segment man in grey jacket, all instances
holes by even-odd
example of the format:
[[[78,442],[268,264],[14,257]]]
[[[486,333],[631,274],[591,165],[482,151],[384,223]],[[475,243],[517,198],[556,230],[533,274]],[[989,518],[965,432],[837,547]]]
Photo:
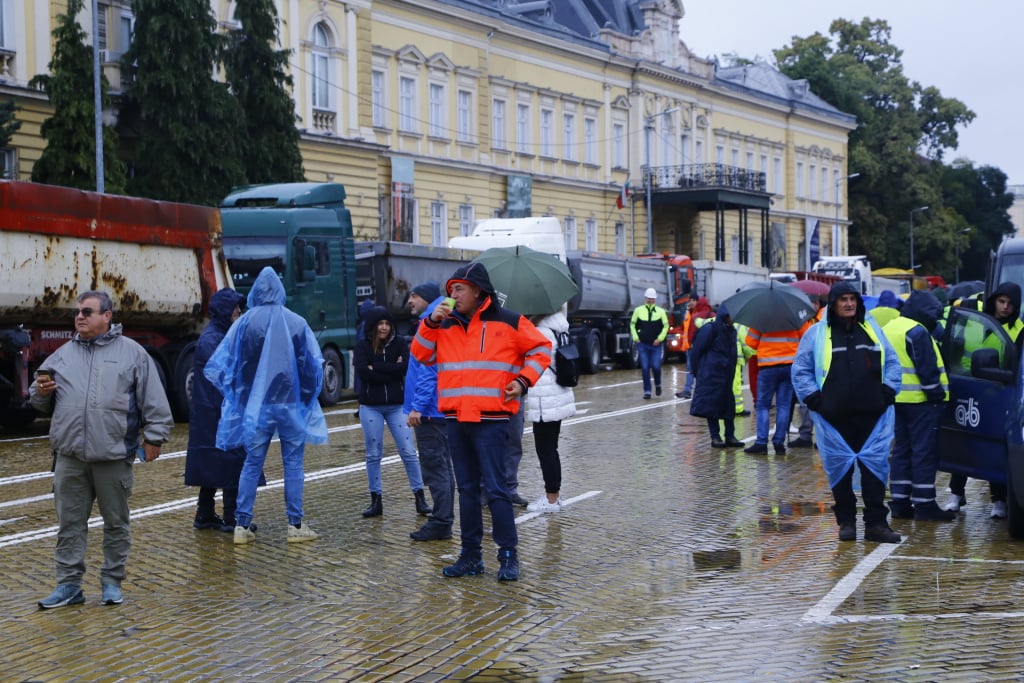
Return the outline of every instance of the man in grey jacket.
[[[32,407],[51,416],[50,439],[54,455],[54,497],[59,527],[55,554],[57,589],[38,603],[41,608],[49,609],[86,602],[80,583],[84,575],[88,520],[96,500],[104,521],[104,562],[101,570],[102,604],[110,605],[122,603],[121,585],[130,548],[130,515],[128,500],[134,484],[133,461],[141,444],[147,462],[156,459],[174,424],[155,362],[138,343],[122,335],[122,325],[112,323],[112,299],[106,292],[88,291],[79,295],[74,313],[76,335],[47,358],[37,371],[30,389]]]

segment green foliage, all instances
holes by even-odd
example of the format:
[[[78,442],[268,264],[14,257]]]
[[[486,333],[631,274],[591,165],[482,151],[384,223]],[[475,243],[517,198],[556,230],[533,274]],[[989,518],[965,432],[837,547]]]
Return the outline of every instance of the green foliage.
[[[976,167],[969,161],[959,160],[944,168],[941,181],[943,196],[946,206],[958,216],[959,221],[955,228],[956,247],[950,249],[959,250],[961,264],[960,275],[963,280],[975,279],[985,280],[990,251],[996,249],[1003,238],[1014,233],[1014,227],[1008,213],[1013,201],[1013,195],[1007,191],[1007,178],[1004,172],[997,168],[989,166]]]
[[[22,124],[16,117],[16,113],[19,109],[16,104],[15,100],[13,99],[0,103],[0,148],[6,147],[15,133],[19,130]]]
[[[926,205],[931,209],[914,214],[915,259],[921,266],[920,273],[941,271],[952,275],[954,259],[953,237],[964,218],[945,209],[941,187],[944,153],[958,145],[957,128],[971,122],[976,115],[960,101],[942,96],[938,89],[909,80],[903,72],[902,51],[892,44],[890,28],[886,21],[866,18],[857,23],[841,19],[831,22],[829,38],[818,33],[805,38],[794,37],[792,43],[774,52],[780,70],[791,78],[809,80],[812,91],[840,110],[855,115],[859,126],[850,134],[848,170],[861,176],[850,185],[851,252],[868,254],[875,266],[909,266],[909,210]]]
[[[272,0],[238,0],[234,17],[242,27],[230,35],[224,61],[227,82],[245,113],[246,131],[241,151],[248,183],[296,182],[304,181],[294,103],[289,91],[293,81],[287,72],[289,51],[274,49],[278,41],[278,17]]]
[[[32,181],[84,189],[96,189],[96,155],[93,54],[85,32],[78,23],[77,16],[82,10],[83,0],[68,0],[67,13],[59,16],[53,33],[55,44],[49,75],[36,75],[28,84],[46,92],[55,113],[41,125],[41,133],[47,144],[32,170]],[[117,133],[108,126],[103,126],[104,190],[115,193],[123,192],[125,183],[125,166],[117,157]],[[101,95],[106,105],[106,82],[104,78],[101,83]]]
[[[216,32],[216,21],[207,0],[134,0],[133,6],[136,18],[134,38],[124,60],[136,66],[135,79],[127,92],[120,122],[122,135],[133,143],[131,162],[134,174],[127,187],[132,194],[166,200],[215,205],[236,185],[246,181],[241,156],[241,141],[245,133],[243,110],[224,84],[216,81],[211,75],[222,61],[223,40]]]

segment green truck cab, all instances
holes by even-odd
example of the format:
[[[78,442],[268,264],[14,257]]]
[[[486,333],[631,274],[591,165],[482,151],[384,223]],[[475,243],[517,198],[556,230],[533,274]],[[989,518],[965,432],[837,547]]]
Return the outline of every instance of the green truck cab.
[[[305,318],[319,341],[325,362],[323,387],[320,400],[323,405],[334,405],[340,400],[345,389],[352,386],[352,350],[356,341],[357,318],[356,299],[356,267],[351,216],[344,203],[346,190],[338,183],[289,183],[243,187],[233,192],[220,203],[224,251],[237,290],[246,296],[259,272],[266,266],[272,267],[282,280],[287,296],[286,307]]]

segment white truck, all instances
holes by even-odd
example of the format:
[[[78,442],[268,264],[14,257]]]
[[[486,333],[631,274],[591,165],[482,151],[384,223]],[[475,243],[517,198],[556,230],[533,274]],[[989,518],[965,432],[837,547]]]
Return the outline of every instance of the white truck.
[[[763,267],[709,260],[694,260],[695,290],[698,296],[706,296],[711,306],[716,306],[735,293],[743,286],[753,281],[767,282],[769,278],[769,270]]]
[[[863,255],[849,255],[847,256],[830,256],[822,257],[813,264],[812,271],[819,273],[838,276],[848,281],[854,282],[860,290],[862,295],[876,296],[870,261]]]

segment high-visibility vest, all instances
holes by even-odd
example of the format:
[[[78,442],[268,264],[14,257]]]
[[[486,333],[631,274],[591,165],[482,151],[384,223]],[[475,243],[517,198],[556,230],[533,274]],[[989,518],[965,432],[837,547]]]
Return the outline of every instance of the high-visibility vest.
[[[896,398],[897,403],[917,404],[928,402],[926,391],[934,386],[923,386],[914,364],[906,348],[906,337],[909,331],[915,327],[919,326],[926,330],[920,323],[909,318],[901,316],[892,320],[883,328],[883,332],[889,340],[900,362],[902,373],[902,381],[900,391]],[[932,337],[928,335],[929,340],[933,347],[940,376],[939,382],[945,393],[945,400],[949,401],[949,381],[938,345]]]

